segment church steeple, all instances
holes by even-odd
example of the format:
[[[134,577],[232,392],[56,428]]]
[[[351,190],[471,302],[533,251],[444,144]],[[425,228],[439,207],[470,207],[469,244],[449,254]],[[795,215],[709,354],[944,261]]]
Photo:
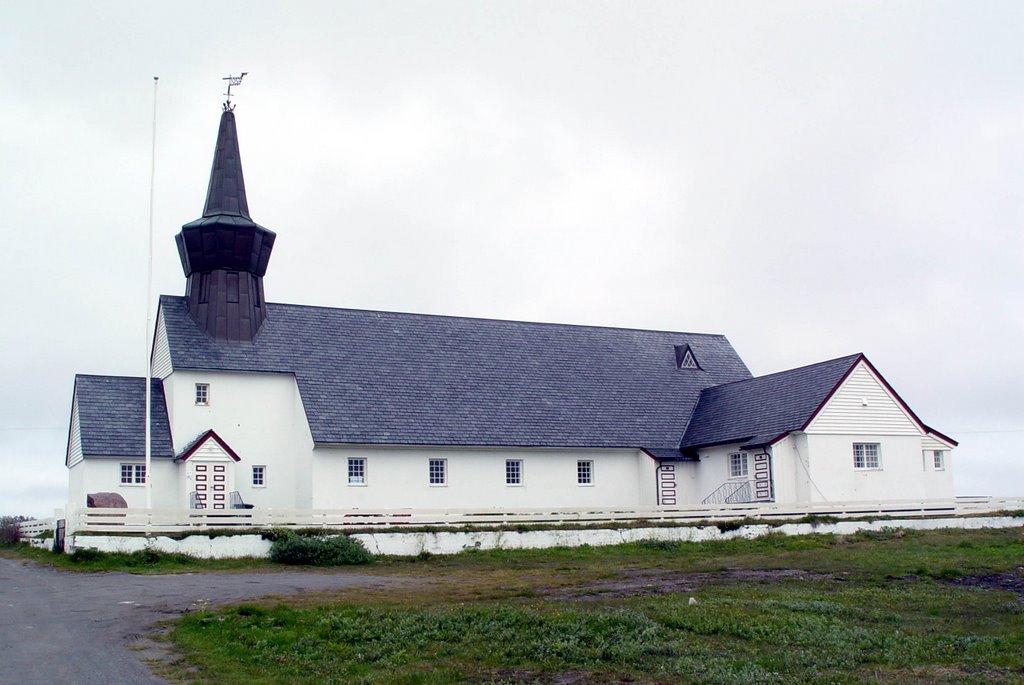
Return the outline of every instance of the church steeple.
[[[262,279],[266,272],[276,234],[253,222],[248,210],[234,114],[231,108],[226,107],[221,117],[205,207],[201,218],[184,225],[176,240],[187,283],[186,293],[189,314],[207,333],[219,341],[252,341],[266,318]]]

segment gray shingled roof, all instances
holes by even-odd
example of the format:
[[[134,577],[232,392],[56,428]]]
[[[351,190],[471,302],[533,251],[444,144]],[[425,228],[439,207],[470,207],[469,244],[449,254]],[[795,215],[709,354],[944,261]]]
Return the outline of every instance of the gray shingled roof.
[[[678,448],[680,437],[702,388],[751,377],[725,336],[463,318],[268,303],[268,319],[254,343],[218,343],[200,330],[188,316],[184,297],[162,296],[161,307],[174,368],[294,373],[315,443],[324,444],[415,444],[576,447]],[[702,369],[676,368],[675,345],[689,344]]]
[[[83,455],[106,457],[142,457],[145,453],[145,378],[84,375],[79,373],[75,379],[74,391],[77,403]],[[151,424],[152,428],[151,451],[153,457],[174,458],[165,402],[161,383],[155,379],[152,383]]]
[[[681,443],[682,449],[739,442],[754,446],[766,445],[787,432],[801,429],[862,355],[857,354],[808,366],[710,388],[704,389]]]

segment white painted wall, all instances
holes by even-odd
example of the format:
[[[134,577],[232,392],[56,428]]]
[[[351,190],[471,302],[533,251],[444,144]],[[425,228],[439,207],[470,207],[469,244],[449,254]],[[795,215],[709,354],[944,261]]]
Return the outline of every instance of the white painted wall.
[[[600,450],[410,447],[319,447],[313,451],[313,507],[318,508],[421,508],[508,507],[513,508],[653,505],[655,501],[655,461],[639,450]],[[366,485],[348,485],[347,476],[348,457],[366,458]],[[447,485],[431,486],[428,481],[428,461],[433,458],[447,459]],[[518,486],[505,485],[505,459],[520,459],[523,463],[523,484]],[[577,483],[577,461],[582,459],[594,461],[593,486],[582,486]]]
[[[946,467],[942,471],[934,468],[930,450],[922,452],[920,435],[885,435],[868,433],[835,435],[793,433],[771,447],[776,503],[792,503],[900,499],[945,499],[953,497],[951,451],[945,451]],[[698,504],[713,491],[728,480],[728,454],[741,451],[738,444],[700,450],[700,462],[680,463],[680,503]],[[878,443],[881,451],[881,470],[854,469],[853,443]],[[753,451],[747,450],[753,469]]]
[[[810,435],[806,436],[810,459],[810,476],[813,482],[810,502],[865,500],[953,498],[952,472],[947,453],[947,468],[941,472],[927,467],[922,457],[920,435],[895,435],[869,434],[847,435]],[[880,447],[880,469],[854,469],[853,443],[877,443]]]
[[[129,507],[145,508],[146,500],[145,486],[138,484],[120,484],[121,463],[144,464],[144,458],[111,458],[88,457],[78,462],[68,469],[69,477],[69,492],[68,509],[84,509],[87,503],[86,496],[91,493],[102,492],[114,492],[123,496]],[[176,495],[179,489],[179,468],[169,459],[152,459],[153,504],[154,508],[174,508],[183,506]]]
[[[679,471],[679,504],[699,504],[715,490],[727,482],[740,482],[753,479],[753,450],[739,450],[739,444],[699,449],[699,462],[680,462]],[[733,479],[729,478],[729,454],[747,451],[749,474],[747,478]]]
[[[212,428],[242,459],[235,466],[235,486],[244,501],[262,508],[312,508],[310,456],[313,444],[295,377],[287,374],[176,370],[163,381],[176,454],[179,454],[202,433]],[[209,383],[209,405],[195,405],[195,383]],[[253,464],[266,466],[266,486],[253,487],[251,472]],[[183,487],[177,506],[188,507],[187,493]]]

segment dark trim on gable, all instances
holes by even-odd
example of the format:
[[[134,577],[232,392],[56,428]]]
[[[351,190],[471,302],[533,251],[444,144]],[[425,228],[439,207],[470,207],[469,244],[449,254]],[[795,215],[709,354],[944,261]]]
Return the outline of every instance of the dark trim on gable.
[[[856,368],[862,360],[868,368],[897,402],[900,407],[910,416],[913,421],[924,434],[933,433],[940,436],[954,444],[958,443],[925,425],[864,354],[860,353],[850,368],[836,384],[821,404],[811,415],[800,430],[804,432],[811,423]]]
[[[861,360],[868,361],[863,353],[858,353],[857,357],[843,375],[833,387],[815,410],[810,415],[799,429],[801,432],[805,431],[810,424],[828,403],[857,366]]]
[[[913,411],[893,387],[866,356],[861,352],[834,388],[830,390],[816,410],[811,415],[800,429],[805,432],[831,398],[835,395],[857,367],[858,363],[863,361],[871,373],[882,382],[882,386],[889,392],[914,424],[925,434],[932,433],[955,445],[960,444],[955,440],[926,425]]]
[[[224,451],[236,462],[240,462],[241,458],[213,429],[209,429],[205,433],[201,434],[183,454],[175,458],[175,462],[184,462],[196,452],[202,446],[211,439],[217,442]]]
[[[925,424],[926,433],[937,437],[946,442],[950,443],[954,447],[959,446],[959,442],[946,435],[926,425]]]

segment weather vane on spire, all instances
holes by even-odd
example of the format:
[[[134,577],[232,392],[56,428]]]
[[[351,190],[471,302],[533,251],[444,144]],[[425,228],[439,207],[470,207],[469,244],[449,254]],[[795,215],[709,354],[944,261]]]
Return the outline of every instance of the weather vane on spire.
[[[247,74],[247,72],[243,72],[238,76],[231,76],[225,77],[221,80],[229,81],[226,94],[227,98],[223,105],[224,111],[233,111],[234,107],[231,103],[230,99],[231,97],[231,87],[241,85],[243,79]]]

